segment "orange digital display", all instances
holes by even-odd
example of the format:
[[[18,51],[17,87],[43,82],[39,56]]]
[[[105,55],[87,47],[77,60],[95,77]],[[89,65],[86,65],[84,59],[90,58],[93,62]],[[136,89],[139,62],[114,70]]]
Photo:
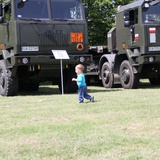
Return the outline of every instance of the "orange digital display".
[[[71,41],[72,43],[76,43],[83,42],[83,33],[81,32],[72,32],[71,35]]]

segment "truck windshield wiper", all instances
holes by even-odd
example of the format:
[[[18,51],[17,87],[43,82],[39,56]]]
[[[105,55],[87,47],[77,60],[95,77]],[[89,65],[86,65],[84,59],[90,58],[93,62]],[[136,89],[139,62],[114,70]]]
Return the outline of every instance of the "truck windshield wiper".
[[[152,22],[156,23],[160,23],[160,21],[152,19],[148,19],[146,20]],[[147,21],[147,23],[148,23],[148,22]]]
[[[54,18],[55,21],[70,21],[68,19],[60,18]]]
[[[160,3],[160,0],[156,0],[154,2],[153,0],[150,4],[151,6],[152,4],[152,6],[157,4]]]
[[[19,20],[32,21],[42,21],[40,19],[28,18],[18,18]]]
[[[77,22],[73,19],[69,19],[57,18],[52,19],[55,21],[63,21],[71,23],[70,22],[72,23]]]

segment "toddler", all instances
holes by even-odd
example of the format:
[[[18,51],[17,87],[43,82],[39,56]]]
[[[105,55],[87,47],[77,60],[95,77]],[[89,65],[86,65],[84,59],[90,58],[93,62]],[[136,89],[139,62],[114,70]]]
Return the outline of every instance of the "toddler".
[[[89,95],[87,92],[87,88],[85,80],[85,76],[83,72],[84,70],[84,66],[82,64],[78,64],[75,68],[75,71],[77,75],[77,78],[72,78],[72,82],[73,81],[77,82],[78,88],[78,95],[79,103],[83,103],[84,102],[84,98],[88,99],[89,100],[91,101],[89,102],[94,102],[94,97]]]

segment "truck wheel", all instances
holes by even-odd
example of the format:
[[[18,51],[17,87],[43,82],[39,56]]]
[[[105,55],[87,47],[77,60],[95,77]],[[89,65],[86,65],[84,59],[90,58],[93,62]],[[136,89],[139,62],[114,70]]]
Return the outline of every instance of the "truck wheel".
[[[18,90],[18,80],[17,76],[13,77],[11,76],[11,72],[8,68],[7,70],[4,60],[0,60],[0,95],[5,96],[13,96],[17,94]]]
[[[64,70],[63,75],[63,83],[64,93],[76,93],[78,89],[76,82],[74,82],[73,83],[72,78],[78,77],[77,76],[74,69],[70,69],[68,70]],[[60,81],[59,86],[60,91],[62,92],[61,79],[58,81]]]
[[[160,77],[156,77],[158,78],[150,78],[149,80],[151,85],[160,85]]]
[[[112,88],[113,86],[114,79],[111,68],[108,62],[105,62],[102,67],[101,69],[101,73],[102,83],[105,88]]]
[[[139,83],[139,74],[135,74],[134,75],[133,70],[131,66],[132,65],[130,65],[128,60],[124,60],[126,61],[123,61],[120,67],[120,74],[119,72],[120,76],[120,80],[122,87],[126,89],[130,89],[137,88]]]

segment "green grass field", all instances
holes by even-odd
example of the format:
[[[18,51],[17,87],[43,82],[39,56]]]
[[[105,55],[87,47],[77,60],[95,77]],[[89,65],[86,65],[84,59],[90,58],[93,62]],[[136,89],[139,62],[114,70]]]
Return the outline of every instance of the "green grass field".
[[[69,94],[61,95],[56,87],[52,86],[41,86],[39,92],[30,95],[30,93],[21,93],[17,96],[13,97],[0,97],[0,160],[160,160],[160,88],[147,86],[143,85],[139,89],[133,90],[125,90],[121,88],[107,89],[100,87],[96,87],[88,86],[89,93],[95,97],[95,103],[86,102],[83,104],[78,104],[77,94]]]

